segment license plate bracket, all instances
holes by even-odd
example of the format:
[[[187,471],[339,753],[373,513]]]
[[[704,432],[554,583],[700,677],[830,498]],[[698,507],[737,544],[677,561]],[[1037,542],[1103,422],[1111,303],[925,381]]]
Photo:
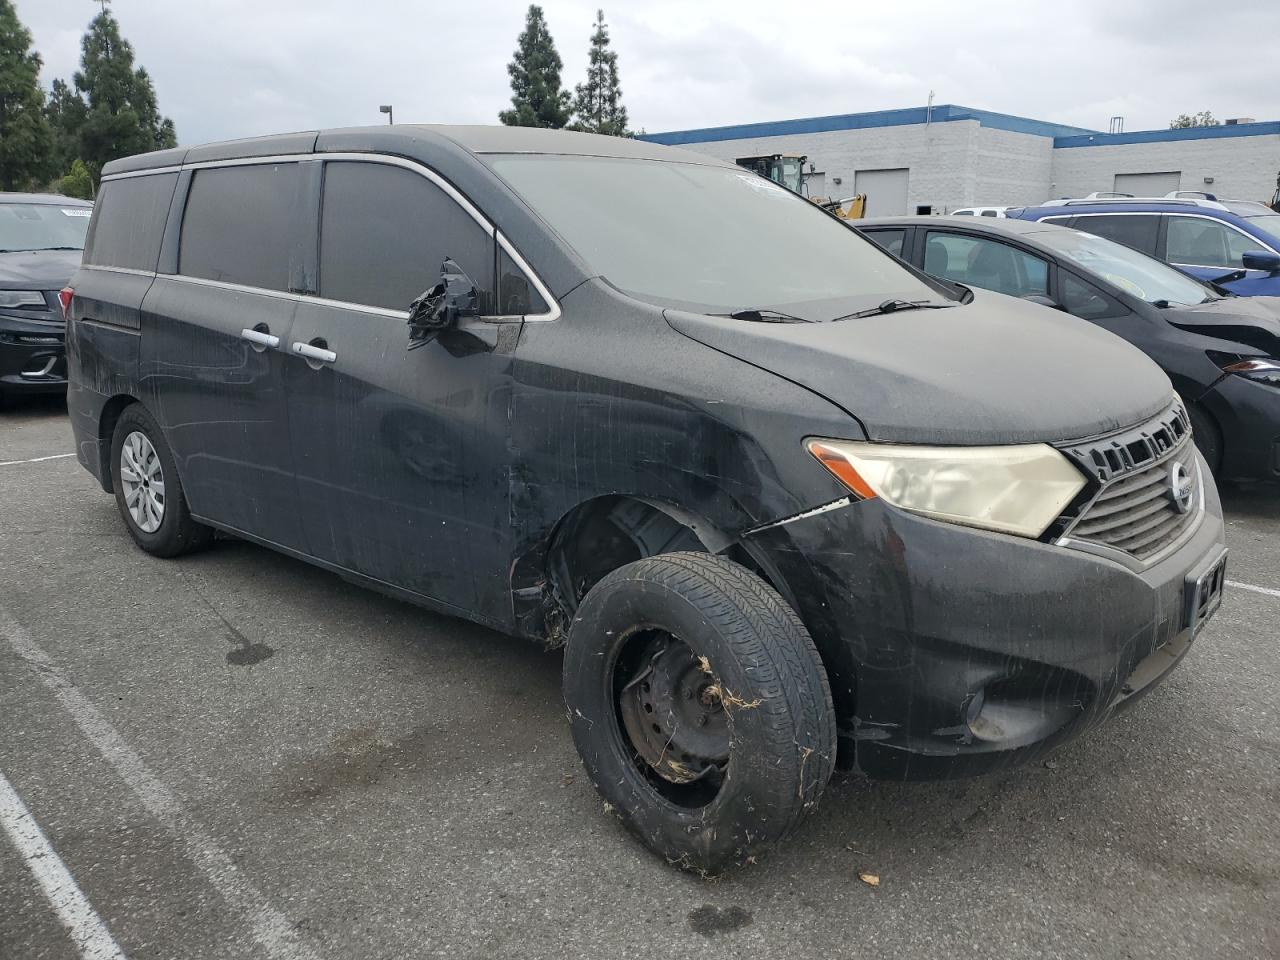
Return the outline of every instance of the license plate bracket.
[[[1224,548],[1206,564],[1195,569],[1187,575],[1184,588],[1184,627],[1190,629],[1193,638],[1217,611],[1221,604],[1225,582],[1227,552]]]

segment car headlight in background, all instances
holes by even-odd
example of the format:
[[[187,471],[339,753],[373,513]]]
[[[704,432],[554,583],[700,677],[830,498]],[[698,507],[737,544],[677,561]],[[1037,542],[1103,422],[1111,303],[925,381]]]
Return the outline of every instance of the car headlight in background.
[[[18,309],[34,307],[45,308],[47,304],[43,293],[38,291],[6,290],[0,290],[0,308]]]
[[[1239,375],[1246,378],[1280,387],[1280,360],[1263,357],[1247,357],[1210,351],[1208,356],[1226,373]]]
[[[980,447],[934,447],[817,439],[807,441],[809,452],[854,493],[863,498],[879,498],[896,507],[936,519],[1034,538],[1039,537],[1086,485],[1084,476],[1060,452],[1045,444]]]

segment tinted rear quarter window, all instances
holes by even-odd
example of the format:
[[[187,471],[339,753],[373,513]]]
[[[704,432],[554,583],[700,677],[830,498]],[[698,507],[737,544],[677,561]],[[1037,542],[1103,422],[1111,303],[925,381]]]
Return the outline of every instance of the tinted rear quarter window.
[[[176,172],[103,181],[99,192],[83,259],[86,264],[155,271],[165,225],[177,180]]]
[[[1143,253],[1154,256],[1156,251],[1159,217],[1155,215],[1100,215],[1076,218],[1074,226],[1078,229],[1122,244]]]
[[[1018,297],[1047,294],[1048,264],[1045,260],[991,238],[932,231],[926,235],[924,272],[958,282]]]
[[[300,173],[297,163],[222,167],[196,170],[192,180],[182,224],[178,273],[182,275],[275,290],[289,290],[290,257],[295,248],[296,231],[291,219]]]
[[[881,230],[867,231],[866,235],[877,244],[893,255],[901,257],[905,233],[904,228],[894,230]]]
[[[1060,272],[1062,301],[1066,310],[1077,317],[1092,320],[1122,316],[1129,312],[1125,307],[1104,293],[1092,284],[1064,270]]]
[[[491,236],[442,189],[418,173],[396,166],[377,162],[337,161],[326,163],[321,219],[320,296],[345,302],[407,311],[413,301],[439,281],[443,260],[452,258],[481,290],[481,312],[493,313],[494,243]]]

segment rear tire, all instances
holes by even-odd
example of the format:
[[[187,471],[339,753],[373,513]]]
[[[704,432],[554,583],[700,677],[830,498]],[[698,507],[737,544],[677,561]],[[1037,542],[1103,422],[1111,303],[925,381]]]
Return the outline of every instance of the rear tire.
[[[588,774],[606,804],[647,847],[682,867],[706,873],[753,860],[786,837],[814,805],[833,772],[836,749],[836,725],[828,681],[815,646],[797,615],[769,585],[745,568],[726,559],[702,553],[673,553],[635,561],[608,574],[585,596],[572,623],[564,662],[563,683],[573,736]]]
[[[1198,404],[1187,404],[1187,410],[1195,442],[1211,473],[1217,478],[1221,469],[1223,447],[1221,433],[1212,416]]]
[[[171,558],[199,549],[212,540],[213,530],[191,518],[173,455],[158,425],[141,404],[133,404],[122,411],[115,425],[112,439],[110,469],[117,505],[129,534],[141,549],[155,556]]]

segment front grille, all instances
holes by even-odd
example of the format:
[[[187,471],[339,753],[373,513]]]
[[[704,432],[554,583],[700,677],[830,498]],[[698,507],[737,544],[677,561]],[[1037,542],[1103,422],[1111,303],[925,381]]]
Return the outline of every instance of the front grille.
[[[1153,557],[1181,539],[1190,529],[1199,515],[1203,491],[1187,417],[1177,404],[1165,414],[1143,426],[1109,438],[1075,446],[1065,451],[1096,477],[1100,486],[1065,532],[1069,538],[1121,550],[1143,561]]]

